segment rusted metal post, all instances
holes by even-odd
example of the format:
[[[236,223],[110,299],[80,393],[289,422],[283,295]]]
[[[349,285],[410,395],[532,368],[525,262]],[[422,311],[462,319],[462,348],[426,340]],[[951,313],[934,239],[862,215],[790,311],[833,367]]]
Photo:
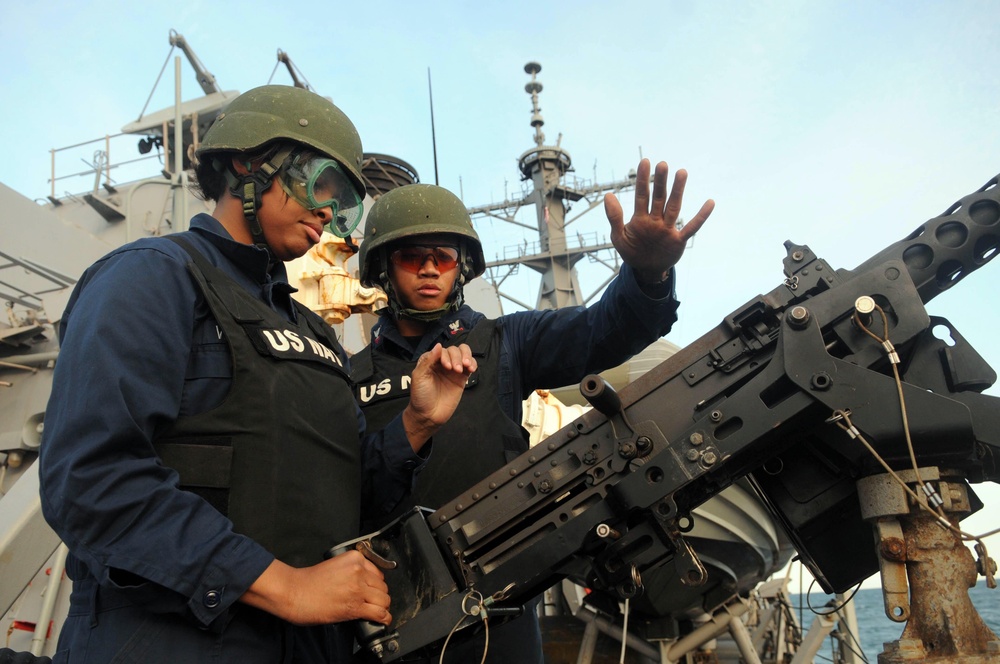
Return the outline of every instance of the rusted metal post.
[[[886,642],[878,660],[879,664],[915,662],[966,664],[1000,663],[1000,640],[984,622],[969,598],[968,589],[976,585],[978,573],[972,554],[957,531],[960,517],[971,511],[966,482],[960,477],[953,477],[936,468],[920,468],[919,479],[913,471],[900,472],[897,476],[911,487],[928,483],[934,484],[943,500],[942,509],[951,528],[945,526],[941,518],[921,507],[926,503],[925,495],[917,493],[917,501],[890,475],[867,477],[857,483],[863,516],[875,525],[887,615],[892,619],[906,624],[898,641]],[[905,568],[905,579],[898,573]]]

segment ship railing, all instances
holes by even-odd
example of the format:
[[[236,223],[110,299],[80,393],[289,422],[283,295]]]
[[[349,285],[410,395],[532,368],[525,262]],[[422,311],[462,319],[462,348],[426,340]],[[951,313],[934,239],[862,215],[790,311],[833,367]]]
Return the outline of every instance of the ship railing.
[[[497,263],[509,260],[534,256],[546,253],[558,254],[595,248],[603,249],[609,242],[606,236],[600,235],[596,232],[588,232],[571,235],[567,235],[561,238],[552,238],[549,243],[548,253],[543,249],[540,241],[525,241],[518,244],[505,246],[496,257]]]
[[[79,179],[86,176],[94,176],[91,192],[96,192],[101,185],[110,192],[114,193],[116,180],[111,174],[112,170],[135,166],[140,163],[155,160],[164,163],[163,155],[159,151],[131,159],[126,159],[116,162],[112,161],[112,144],[115,143],[119,154],[135,148],[133,143],[131,148],[123,147],[121,138],[128,137],[140,140],[140,145],[147,145],[151,151],[154,144],[150,137],[141,137],[133,133],[118,133],[50,150],[51,170],[49,179],[50,189],[48,200],[54,205],[60,205],[60,197],[56,195],[57,182]],[[71,157],[78,157],[88,168],[74,172],[66,172],[72,168],[64,159]],[[148,169],[131,168],[127,177],[133,179],[149,175]],[[97,146],[90,161],[83,157],[80,149],[89,146]],[[167,166],[162,166],[158,169],[162,174]],[[131,178],[134,171],[135,177]]]
[[[38,313],[44,312],[43,296],[50,293],[60,291],[72,286],[76,283],[75,279],[27,259],[15,257],[0,251],[0,300],[7,303],[9,322],[14,327],[21,323],[13,319],[15,306],[33,312],[26,318],[36,318]]]

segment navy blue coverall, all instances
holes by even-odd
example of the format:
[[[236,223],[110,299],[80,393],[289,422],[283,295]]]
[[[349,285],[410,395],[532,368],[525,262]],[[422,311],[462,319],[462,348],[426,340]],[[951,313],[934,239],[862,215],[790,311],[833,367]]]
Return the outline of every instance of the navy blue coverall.
[[[236,601],[274,560],[274,555],[254,540],[233,530],[232,523],[198,495],[178,488],[178,474],[159,460],[152,442],[178,419],[204,412],[224,402],[232,381],[233,366],[222,331],[185,265],[192,259],[181,247],[164,238],[146,238],[117,249],[88,269],[79,281],[60,324],[61,345],[40,454],[42,506],[47,520],[71,549],[66,569],[73,580],[71,607],[54,661],[253,662],[311,661],[306,652],[321,653],[331,631],[296,627]],[[182,236],[223,273],[286,320],[297,318],[283,264],[270,266],[265,250],[235,242],[213,217],[201,213]],[[409,489],[412,471],[423,462],[412,450],[398,419],[377,434],[363,438],[364,419],[352,403],[353,420],[339,423],[345,436],[360,446],[362,493],[343,512],[360,511],[362,504],[392,505]],[[323,394],[296,395],[301,408],[323,409]]]

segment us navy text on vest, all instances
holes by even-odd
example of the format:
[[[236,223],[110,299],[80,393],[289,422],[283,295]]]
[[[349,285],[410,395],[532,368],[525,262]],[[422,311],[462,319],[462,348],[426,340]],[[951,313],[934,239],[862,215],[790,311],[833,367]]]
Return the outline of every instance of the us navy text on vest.
[[[293,330],[272,328],[259,328],[257,331],[267,343],[274,356],[284,359],[301,359],[305,358],[329,362],[342,369],[343,364],[339,357],[330,349],[312,338],[301,335]]]
[[[392,394],[395,396],[400,396],[408,392],[411,384],[411,375],[403,375],[396,378],[386,378],[376,383],[358,386],[358,392],[360,400],[364,403],[368,403],[376,396],[384,396]]]

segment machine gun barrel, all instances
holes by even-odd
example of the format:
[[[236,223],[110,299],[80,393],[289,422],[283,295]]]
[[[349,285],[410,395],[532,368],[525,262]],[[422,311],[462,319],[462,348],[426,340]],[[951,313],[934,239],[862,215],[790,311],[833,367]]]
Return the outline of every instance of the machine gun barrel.
[[[993,258],[1000,246],[1000,233],[997,222],[1000,217],[1000,205],[997,198],[997,189],[1000,176],[996,176],[979,189],[956,202],[941,215],[926,222],[905,238],[889,246],[860,265],[854,272],[868,271],[892,260],[902,260],[924,304]]]
[[[386,662],[445,638],[463,617],[471,625],[487,612],[469,610],[485,597],[496,606],[518,604],[566,577],[625,596],[637,592],[637,580],[682,586],[715,583],[726,572],[702,563],[683,535],[694,508],[740,479],[749,477],[784,527],[807,565],[827,591],[847,589],[877,570],[873,551],[855,553],[873,538],[858,509],[856,479],[879,470],[867,452],[828,422],[833,411],[851,411],[853,422],[872,439],[887,462],[906,466],[908,458],[898,417],[898,393],[884,349],[855,323],[855,302],[864,297],[887,313],[885,334],[903,357],[904,389],[919,461],[979,480],[1000,478],[991,459],[1000,457],[1000,400],[980,394],[997,376],[970,346],[947,349],[929,333],[932,322],[923,304],[993,258],[1000,243],[1000,190],[997,177],[852,271],[834,270],[805,247],[786,242],[785,280],[770,293],[756,297],[725,318],[721,324],[616,394],[597,376],[587,376],[582,389],[596,407],[431,514],[418,509],[377,533],[362,537],[387,558],[401,562],[398,570],[386,570],[395,621],[389,629],[369,625],[358,638]]]

